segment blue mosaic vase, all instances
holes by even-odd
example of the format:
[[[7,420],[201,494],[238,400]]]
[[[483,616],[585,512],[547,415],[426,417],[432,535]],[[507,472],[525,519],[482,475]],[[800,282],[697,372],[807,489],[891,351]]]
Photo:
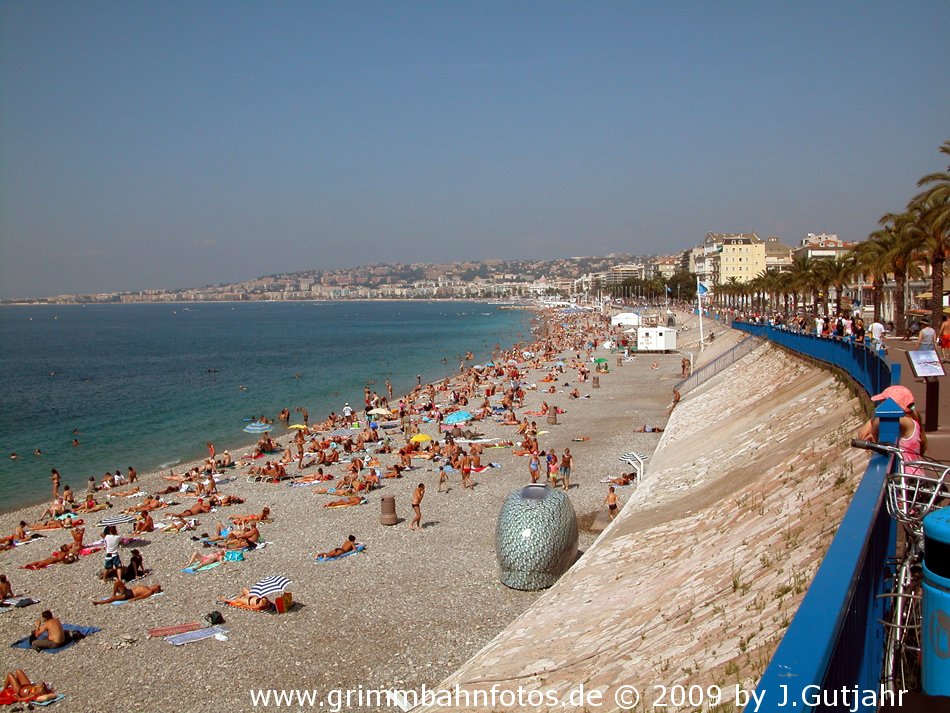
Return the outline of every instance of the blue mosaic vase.
[[[512,589],[533,591],[550,587],[575,561],[578,549],[578,528],[575,512],[570,500],[563,491],[555,490],[545,485],[528,485],[510,494],[506,499],[499,515],[496,531],[496,552],[499,565],[501,582]]]

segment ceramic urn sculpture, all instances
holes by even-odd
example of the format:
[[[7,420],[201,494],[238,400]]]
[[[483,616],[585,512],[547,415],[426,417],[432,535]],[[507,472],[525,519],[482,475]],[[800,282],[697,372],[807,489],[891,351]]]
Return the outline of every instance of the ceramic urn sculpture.
[[[578,534],[576,515],[570,500],[564,492],[544,485],[528,485],[510,494],[505,501],[498,518],[496,533],[496,551],[500,569],[500,582],[511,588],[521,590],[540,590],[551,586],[574,562],[577,554]]]

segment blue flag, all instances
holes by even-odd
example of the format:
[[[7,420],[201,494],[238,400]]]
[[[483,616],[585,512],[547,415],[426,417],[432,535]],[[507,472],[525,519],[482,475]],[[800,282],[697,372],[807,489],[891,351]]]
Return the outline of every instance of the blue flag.
[[[700,295],[706,295],[709,291],[707,287],[702,282],[698,282],[698,291]]]

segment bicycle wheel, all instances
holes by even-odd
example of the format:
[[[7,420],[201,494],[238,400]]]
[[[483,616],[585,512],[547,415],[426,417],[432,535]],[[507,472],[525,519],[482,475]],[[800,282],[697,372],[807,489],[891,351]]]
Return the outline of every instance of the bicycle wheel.
[[[891,602],[884,623],[886,631],[885,649],[882,673],[882,684],[886,689],[896,693],[902,690],[919,691],[920,679],[920,664],[921,606],[919,558],[912,552],[896,569],[892,592],[880,595]]]

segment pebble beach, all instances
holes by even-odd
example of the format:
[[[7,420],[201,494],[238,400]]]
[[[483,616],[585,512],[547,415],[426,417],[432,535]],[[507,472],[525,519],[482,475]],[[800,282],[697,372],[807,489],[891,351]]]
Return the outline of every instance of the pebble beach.
[[[541,593],[510,590],[499,582],[495,554],[495,522],[505,496],[529,482],[528,460],[493,442],[519,439],[515,428],[487,419],[470,424],[488,439],[481,461],[498,465],[474,476],[475,490],[462,490],[459,472],[450,472],[450,492],[438,492],[438,464],[419,459],[401,479],[384,479],[361,506],[325,509],[332,496],[313,493],[313,486],[251,482],[244,467],[231,470],[219,493],[243,497],[246,502],[200,516],[197,530],[174,533],[151,532],[123,550],[123,562],[132,546],[140,550],[151,573],[141,584],[161,583],[164,594],[119,606],[92,606],[92,600],[110,595],[111,587],[96,576],[102,565],[101,552],[33,572],[20,567],[43,557],[72,539],[66,529],[0,554],[0,571],[9,577],[16,595],[37,598],[38,604],[0,613],[4,670],[22,669],[34,680],[47,681],[66,696],[52,707],[61,711],[173,711],[192,708],[211,711],[252,711],[252,689],[310,689],[325,697],[330,691],[434,687],[534,602]],[[653,453],[660,434],[633,432],[644,424],[665,425],[674,385],[681,379],[681,353],[628,357],[597,349],[592,355],[608,357],[609,373],[598,374],[599,389],[568,366],[555,382],[542,382],[558,359],[588,358],[573,347],[609,335],[609,324],[601,317],[576,318],[557,357],[538,363],[526,358],[518,365],[523,383],[531,385],[518,415],[538,409],[542,401],[565,410],[553,425],[537,415],[540,448],[561,454],[568,447],[575,457],[570,498],[581,524],[580,549],[588,548],[598,534],[590,528],[609,488],[602,480],[631,470],[617,458],[626,451]],[[200,543],[192,539],[233,515],[258,512],[267,505],[274,521],[259,526],[266,547],[247,553],[246,558],[194,574],[181,571]],[[66,623],[102,629],[56,655],[8,647],[28,634],[43,609],[49,608]],[[295,605],[285,614],[248,612],[215,603],[272,574],[289,577]],[[149,629],[198,622],[215,609],[225,616],[226,640],[210,639],[180,646],[147,635]],[[366,551],[336,561],[314,562],[313,554],[339,546],[352,533]],[[133,498],[109,498],[112,508],[86,518],[86,542],[99,538],[98,520],[138,501]],[[0,534],[9,534],[20,520],[36,521],[44,508],[36,506],[0,515]],[[420,532],[408,529],[411,492],[419,482],[426,485]],[[380,524],[380,497],[394,496],[400,523],[389,527]],[[150,493],[168,484],[157,472],[139,476],[141,489]],[[382,710],[334,697],[324,710]],[[287,445],[294,434],[279,423],[271,434]],[[419,423],[420,432],[439,438],[435,423]],[[398,460],[394,453],[378,456],[383,469]],[[616,488],[623,503],[636,486]],[[342,476],[343,466],[337,463],[328,472]],[[684,347],[694,329],[679,337]],[[395,429],[396,447],[406,439]],[[132,525],[122,525],[119,534],[128,535]],[[576,386],[583,398],[568,397]],[[195,501],[184,497],[181,509]]]

